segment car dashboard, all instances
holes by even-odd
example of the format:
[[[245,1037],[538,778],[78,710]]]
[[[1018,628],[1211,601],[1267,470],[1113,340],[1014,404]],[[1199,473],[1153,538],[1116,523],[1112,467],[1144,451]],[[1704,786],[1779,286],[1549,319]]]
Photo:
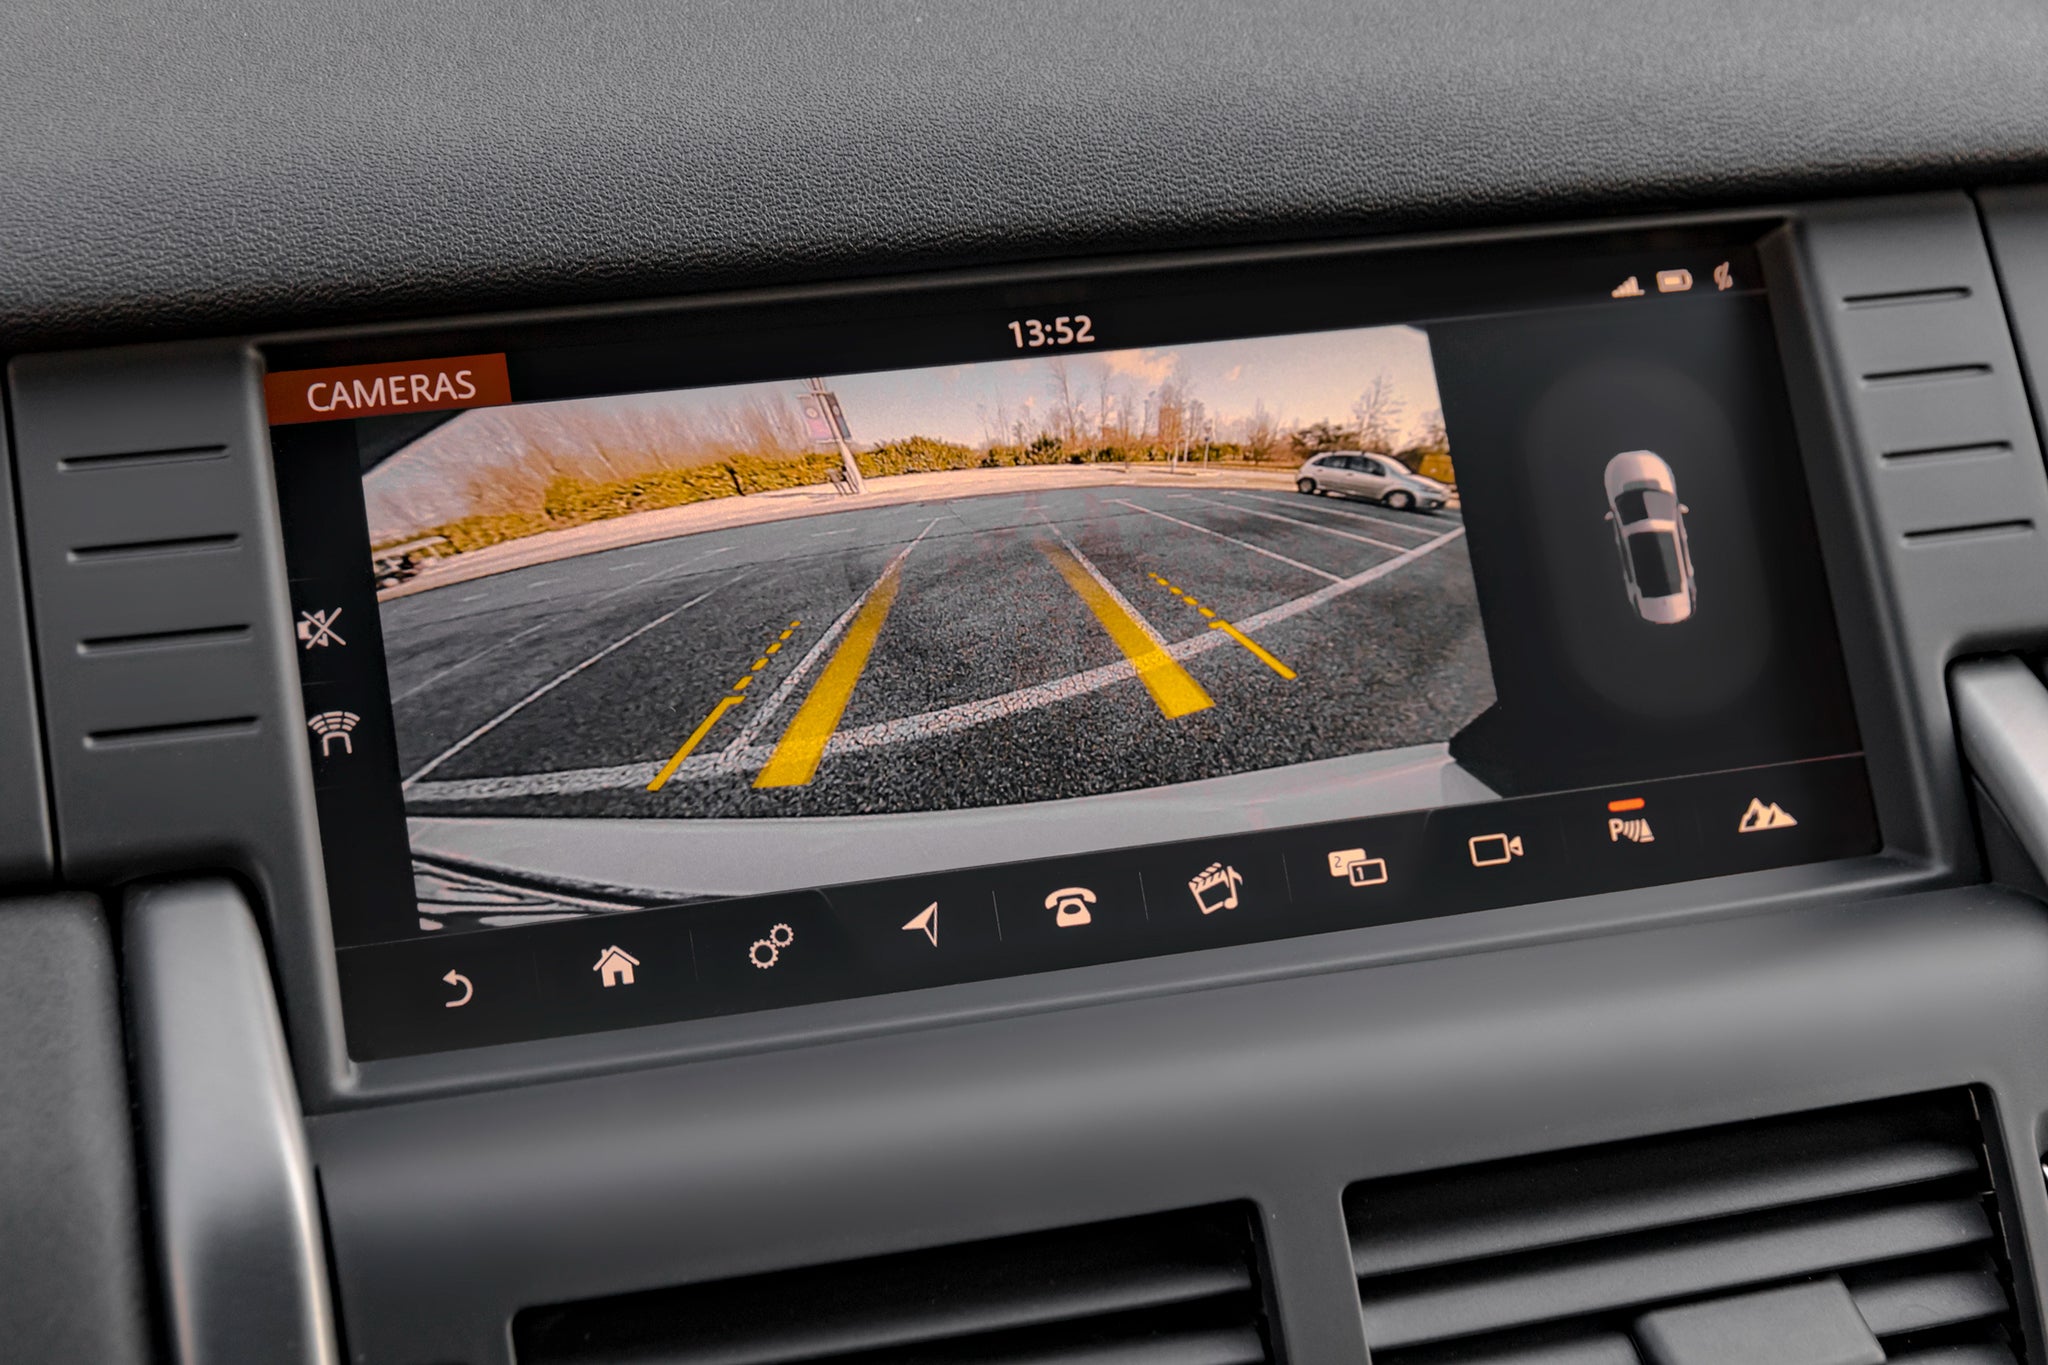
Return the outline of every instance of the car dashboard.
[[[1718,33],[1679,6],[1410,9],[649,9],[620,1],[583,14],[210,12],[0,17],[14,251],[0,271],[8,479],[0,482],[0,1177],[0,1334],[27,1360],[548,1365],[671,1362],[2040,1363],[2048,1211],[2048,920],[2048,465],[2048,162],[2036,71],[2048,20],[1987,2],[1952,15],[1749,6]]]

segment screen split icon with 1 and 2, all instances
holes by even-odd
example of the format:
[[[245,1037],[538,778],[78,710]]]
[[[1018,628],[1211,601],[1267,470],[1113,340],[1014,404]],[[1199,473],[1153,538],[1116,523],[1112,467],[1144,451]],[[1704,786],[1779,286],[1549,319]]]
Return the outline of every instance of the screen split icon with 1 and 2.
[[[1354,887],[1365,887],[1385,884],[1389,878],[1386,859],[1368,856],[1363,847],[1332,851],[1327,854],[1330,876],[1345,880]]]

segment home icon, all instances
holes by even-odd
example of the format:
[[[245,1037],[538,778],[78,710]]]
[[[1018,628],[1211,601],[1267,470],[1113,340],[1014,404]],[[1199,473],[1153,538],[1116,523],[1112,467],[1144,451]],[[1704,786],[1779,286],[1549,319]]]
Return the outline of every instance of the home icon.
[[[602,972],[602,986],[608,988],[618,985],[634,985],[634,967],[639,965],[638,960],[614,944],[607,948],[594,965],[592,970]]]

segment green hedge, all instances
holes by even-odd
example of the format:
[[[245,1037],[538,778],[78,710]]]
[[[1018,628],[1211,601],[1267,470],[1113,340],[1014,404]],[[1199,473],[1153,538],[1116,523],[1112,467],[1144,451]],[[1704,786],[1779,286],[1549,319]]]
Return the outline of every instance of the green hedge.
[[[837,452],[811,452],[773,459],[742,455],[719,462],[663,469],[611,482],[563,476],[547,484],[538,507],[526,512],[470,515],[417,533],[417,537],[440,536],[447,540],[450,553],[461,553],[547,532],[623,516],[739,495],[823,484],[840,464]],[[864,478],[950,470],[1106,462],[1165,462],[1179,452],[1162,446],[1105,446],[1073,451],[1048,435],[1026,446],[994,446],[986,451],[924,437],[912,437],[855,454]],[[1190,462],[1246,462],[1245,449],[1234,443],[1216,443],[1191,449],[1184,456]]]

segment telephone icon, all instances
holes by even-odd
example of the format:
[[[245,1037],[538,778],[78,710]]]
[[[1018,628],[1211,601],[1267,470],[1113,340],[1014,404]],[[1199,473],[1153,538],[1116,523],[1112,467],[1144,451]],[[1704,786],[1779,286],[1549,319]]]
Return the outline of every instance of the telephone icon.
[[[1074,927],[1092,923],[1092,914],[1089,908],[1097,902],[1096,892],[1084,887],[1069,887],[1056,890],[1046,897],[1044,904],[1046,909],[1055,911],[1056,927]]]

